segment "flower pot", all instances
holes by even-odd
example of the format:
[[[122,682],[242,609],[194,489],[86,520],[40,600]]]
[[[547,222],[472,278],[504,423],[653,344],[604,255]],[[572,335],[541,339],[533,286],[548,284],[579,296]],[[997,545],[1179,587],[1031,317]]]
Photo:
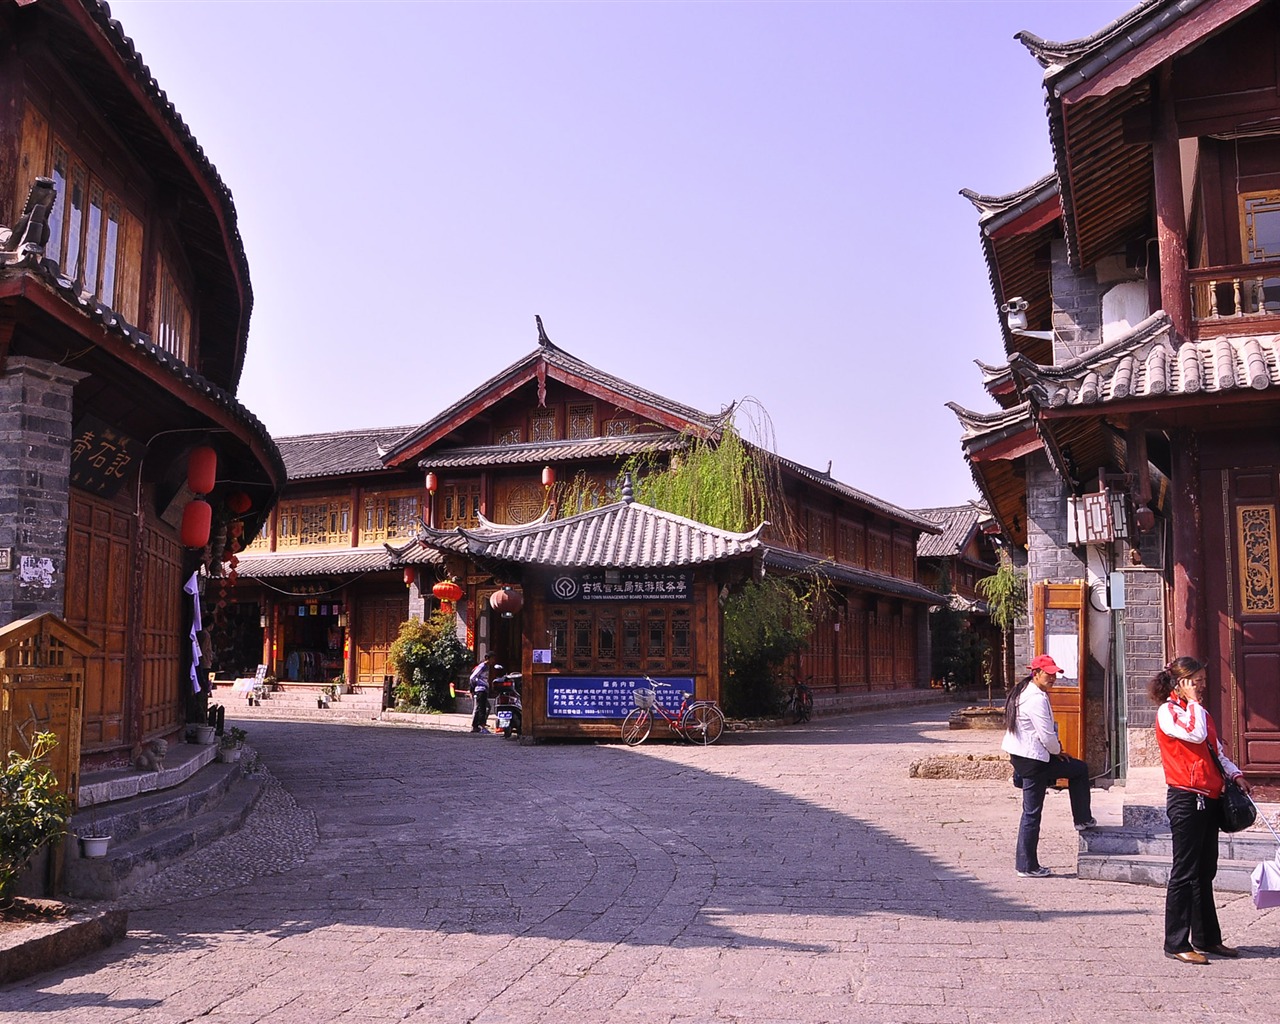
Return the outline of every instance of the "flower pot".
[[[80,836],[83,856],[87,858],[100,858],[106,856],[111,836]]]
[[[225,763],[239,762],[242,752],[242,748],[238,746],[233,747],[220,747],[217,756],[219,761]]]
[[[192,728],[194,740],[197,744],[205,745],[209,745],[213,744],[216,738],[216,731],[214,726],[208,725],[197,725]]]

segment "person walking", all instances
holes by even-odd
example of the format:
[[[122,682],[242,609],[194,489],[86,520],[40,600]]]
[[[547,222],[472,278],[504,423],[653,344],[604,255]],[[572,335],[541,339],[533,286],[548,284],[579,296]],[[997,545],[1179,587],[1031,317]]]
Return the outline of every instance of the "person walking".
[[[1038,861],[1038,846],[1044,797],[1049,785],[1059,779],[1067,779],[1073,820],[1078,831],[1097,825],[1091,814],[1091,797],[1087,763],[1063,753],[1047,693],[1063,671],[1049,654],[1040,654],[1027,666],[1031,674],[1025,677],[1010,691],[1005,704],[1005,733],[1001,748],[1009,754],[1013,767],[1015,784],[1022,787],[1023,807],[1018,833],[1015,862],[1017,874],[1021,877],[1037,878],[1050,876],[1052,872]]]
[[[1205,665],[1192,657],[1177,657],[1150,682],[1150,695],[1157,704],[1156,731],[1168,792],[1166,805],[1172,833],[1172,862],[1166,894],[1164,953],[1170,958],[1192,965],[1207,965],[1208,953],[1227,958],[1239,957],[1239,951],[1223,943],[1212,887],[1218,864],[1220,803],[1225,785],[1234,784],[1250,794],[1251,786],[1222,748],[1213,719],[1203,705],[1206,687]]]
[[[489,733],[486,723],[489,712],[488,693],[494,674],[494,653],[490,650],[485,653],[482,660],[473,670],[469,678],[470,689],[474,700],[475,708],[472,719],[471,733]]]

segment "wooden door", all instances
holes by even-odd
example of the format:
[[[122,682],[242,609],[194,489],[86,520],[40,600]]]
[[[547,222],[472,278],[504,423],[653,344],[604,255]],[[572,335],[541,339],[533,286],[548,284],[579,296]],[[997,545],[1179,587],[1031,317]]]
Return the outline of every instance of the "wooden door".
[[[109,504],[75,491],[70,495],[67,549],[65,620],[98,645],[86,658],[84,677],[84,713],[82,723],[82,751],[89,752],[121,746],[136,740],[127,731],[125,688],[128,652],[127,635],[133,516]]]
[[[1086,585],[1083,580],[1072,583],[1037,583],[1033,589],[1034,654],[1050,654],[1064,671],[1049,691],[1050,703],[1064,753],[1086,760],[1086,728],[1085,675],[1088,663],[1086,627]]]
[[[1239,445],[1206,445],[1202,459],[1201,485],[1207,593],[1210,707],[1229,755],[1242,769],[1267,774],[1280,774],[1280,550],[1277,545],[1280,492],[1280,444],[1270,442],[1270,451],[1243,452],[1264,464],[1225,466],[1214,463],[1243,461]]]
[[[356,653],[357,683],[362,686],[371,686],[381,689],[385,675],[391,674],[387,666],[387,654],[399,631],[400,626],[408,617],[407,595],[402,591],[397,593],[363,595],[354,600],[352,610]]]

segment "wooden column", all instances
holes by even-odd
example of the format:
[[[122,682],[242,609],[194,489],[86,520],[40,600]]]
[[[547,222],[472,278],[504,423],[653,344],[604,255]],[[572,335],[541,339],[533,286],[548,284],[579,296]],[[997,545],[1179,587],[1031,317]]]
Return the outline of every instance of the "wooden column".
[[[1191,336],[1191,312],[1188,271],[1188,250],[1178,131],[1175,115],[1172,79],[1172,61],[1163,64],[1158,72],[1153,148],[1156,220],[1162,308],[1169,314],[1179,342]]]
[[[1184,428],[1173,432],[1170,439],[1173,453],[1172,485],[1173,630],[1173,649],[1169,657],[1188,656],[1203,660],[1207,655],[1205,644],[1204,556],[1203,551],[1198,439],[1194,431]]]

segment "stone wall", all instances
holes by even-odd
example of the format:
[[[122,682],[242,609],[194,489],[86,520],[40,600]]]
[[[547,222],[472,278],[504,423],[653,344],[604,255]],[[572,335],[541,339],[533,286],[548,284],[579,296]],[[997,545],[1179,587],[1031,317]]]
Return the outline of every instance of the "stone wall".
[[[10,552],[11,569],[0,571],[0,623],[48,612],[64,615],[67,525],[69,504],[72,423],[72,388],[85,375],[50,362],[15,356],[7,361],[4,376],[0,376],[0,549]]]
[[[1150,569],[1137,568],[1123,570],[1125,589],[1123,670],[1125,683],[1125,699],[1127,763],[1131,768],[1160,765],[1160,757],[1154,733],[1156,706],[1150,699],[1147,686],[1166,663],[1165,634],[1165,582],[1160,572]]]
[[[1054,337],[1053,364],[1060,365],[1101,344],[1102,340],[1102,294],[1095,275],[1091,272],[1081,273],[1070,267],[1067,260],[1065,240],[1057,240],[1051,245],[1052,317]]]

